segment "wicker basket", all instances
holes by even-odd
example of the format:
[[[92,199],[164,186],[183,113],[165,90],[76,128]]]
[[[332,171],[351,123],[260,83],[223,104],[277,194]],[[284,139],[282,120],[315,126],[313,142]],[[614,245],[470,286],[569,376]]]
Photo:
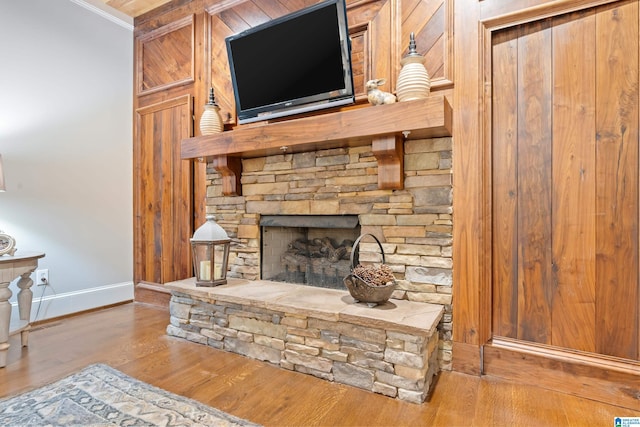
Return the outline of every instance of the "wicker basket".
[[[352,273],[343,279],[343,281],[351,296],[358,302],[363,302],[372,307],[384,302],[388,301],[396,287],[396,282],[393,281],[385,285],[379,286],[370,284],[362,278],[352,272],[359,263],[359,243],[364,236],[371,236],[379,246],[382,258],[382,263],[385,264],[384,250],[379,240],[374,236],[370,234],[362,234],[355,242],[351,254],[351,269]]]

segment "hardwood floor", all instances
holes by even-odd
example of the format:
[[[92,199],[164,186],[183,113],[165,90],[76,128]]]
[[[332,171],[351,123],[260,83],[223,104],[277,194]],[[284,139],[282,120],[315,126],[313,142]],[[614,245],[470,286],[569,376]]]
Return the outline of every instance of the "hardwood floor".
[[[441,373],[430,400],[421,405],[402,402],[347,386],[331,383],[306,375],[280,369],[268,364],[168,336],[164,332],[170,316],[166,309],[139,303],[131,303],[38,325],[31,333],[28,348],[20,348],[19,336],[11,336],[7,367],[0,369],[0,398],[38,387],[72,373],[92,363],[105,363],[129,375],[169,391],[192,398],[240,417],[268,426],[553,426],[564,425],[587,426],[612,426],[615,416],[640,416],[632,410],[599,403],[529,386],[520,385],[489,377],[480,378],[452,372]]]

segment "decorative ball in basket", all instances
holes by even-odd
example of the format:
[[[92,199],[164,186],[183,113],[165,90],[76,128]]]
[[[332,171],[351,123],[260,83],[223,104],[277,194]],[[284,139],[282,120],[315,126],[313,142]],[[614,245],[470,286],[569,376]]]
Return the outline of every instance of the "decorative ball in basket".
[[[368,234],[362,234],[355,242],[351,254],[351,274],[344,278],[343,281],[352,297],[358,302],[365,302],[369,307],[373,307],[379,304],[388,301],[396,287],[396,282],[390,267],[385,264],[384,250],[380,242],[374,235]],[[363,237],[370,236],[376,241],[380,250],[382,260],[382,264],[370,264],[364,265],[359,263],[359,245]]]

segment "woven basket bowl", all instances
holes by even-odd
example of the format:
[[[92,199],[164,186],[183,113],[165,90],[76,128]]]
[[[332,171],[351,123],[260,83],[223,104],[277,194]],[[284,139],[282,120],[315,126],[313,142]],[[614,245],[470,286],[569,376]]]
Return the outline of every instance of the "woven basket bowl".
[[[396,287],[396,282],[391,282],[383,286],[374,286],[367,284],[364,280],[353,274],[351,274],[343,279],[343,281],[351,296],[358,302],[364,302],[371,305],[379,304],[388,301]]]
[[[371,307],[387,301],[391,296],[396,287],[396,282],[394,281],[382,286],[376,286],[368,283],[356,274],[351,273],[342,280],[351,295],[357,302],[365,302]],[[385,262],[385,257],[383,248],[381,243],[374,235],[368,234],[362,234],[354,243],[351,255],[351,269],[352,273],[359,261],[359,243],[365,236],[369,236],[373,238],[379,247],[383,265]]]

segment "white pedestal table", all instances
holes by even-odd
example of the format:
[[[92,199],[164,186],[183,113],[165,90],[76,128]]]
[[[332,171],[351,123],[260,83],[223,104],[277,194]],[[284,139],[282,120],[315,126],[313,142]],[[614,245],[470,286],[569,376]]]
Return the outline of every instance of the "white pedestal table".
[[[7,363],[7,357],[9,346],[9,337],[17,333],[21,333],[21,345],[25,348],[28,344],[28,337],[30,329],[30,317],[33,293],[30,289],[34,283],[29,276],[37,269],[39,259],[45,256],[45,253],[33,252],[17,252],[11,256],[5,255],[0,257],[0,368],[5,367]],[[17,286],[20,290],[17,297],[19,312],[19,318],[12,321],[11,314],[12,307],[9,300],[13,294],[9,287],[12,281],[18,277]]]

